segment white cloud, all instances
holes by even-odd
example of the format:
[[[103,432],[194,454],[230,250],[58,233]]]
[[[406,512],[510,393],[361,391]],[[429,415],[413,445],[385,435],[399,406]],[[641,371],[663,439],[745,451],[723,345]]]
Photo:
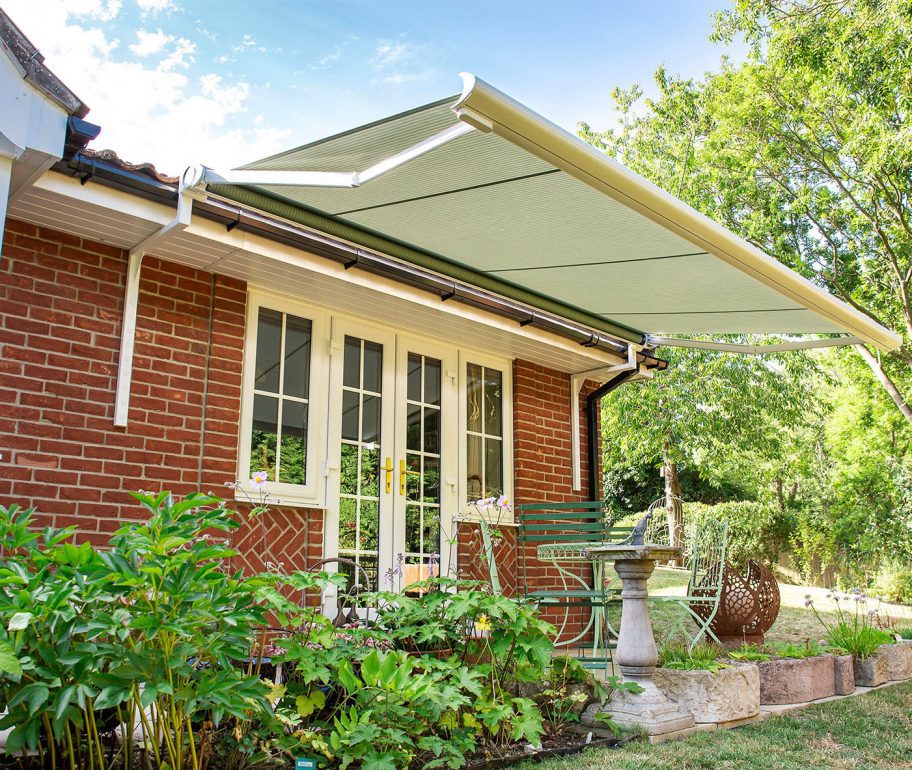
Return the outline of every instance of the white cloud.
[[[160,29],[154,32],[149,32],[140,28],[137,32],[137,43],[129,46],[130,50],[138,56],[145,57],[160,52],[167,44],[173,40],[173,36],[167,35]]]
[[[173,0],[136,0],[138,8],[145,14],[153,14],[174,11],[177,7]]]
[[[110,148],[130,162],[153,162],[162,172],[177,175],[191,162],[226,168],[281,150],[290,131],[282,127],[255,126],[246,114],[252,87],[242,79],[230,79],[204,70],[195,60],[196,44],[190,39],[168,35],[166,31],[136,33],[136,44],[121,47],[111,27],[121,10],[120,0],[4,0],[4,9],[45,56],[47,65],[92,108],[88,119],[102,126],[101,136],[92,145],[95,149]],[[137,0],[150,9],[171,7],[158,0]]]
[[[391,72],[374,79],[372,82],[395,86],[399,86],[411,83],[427,81],[435,75],[433,68],[419,72]]]
[[[413,46],[403,41],[391,42],[393,41],[383,40],[378,43],[372,63],[376,69],[380,69],[404,62],[412,58],[415,53]]]

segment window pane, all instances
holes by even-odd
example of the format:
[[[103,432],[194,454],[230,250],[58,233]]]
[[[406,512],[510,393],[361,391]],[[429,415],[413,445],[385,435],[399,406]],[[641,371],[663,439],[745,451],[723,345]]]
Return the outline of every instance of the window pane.
[[[357,506],[355,500],[347,498],[341,498],[339,502],[340,506],[339,519],[339,549],[346,551],[354,551],[357,547],[357,521],[356,516]]]
[[[424,369],[424,400],[426,404],[439,405],[441,396],[441,361],[433,359],[426,359]]]
[[[299,484],[306,484],[306,449],[307,427],[307,404],[283,399],[282,414],[281,446],[279,476],[278,480],[284,483]]]
[[[379,462],[379,449],[361,449],[361,487],[360,494],[364,496],[379,497],[379,477],[380,473]]]
[[[363,550],[376,552],[379,546],[378,533],[379,518],[378,509],[378,503],[374,501],[362,500],[360,506],[360,515],[359,548]]]
[[[288,315],[286,319],[284,375],[283,394],[301,398],[308,398],[309,389],[311,337],[311,321],[301,318]]]
[[[408,404],[407,409],[406,442],[407,449],[417,451],[421,451],[421,405]]]
[[[382,389],[382,345],[376,343],[364,341],[364,376],[363,389],[371,392],[380,393]]]
[[[271,392],[278,392],[280,367],[279,363],[281,340],[282,314],[276,311],[260,307],[258,318],[254,388]]]
[[[426,457],[424,463],[423,488],[423,502],[430,503],[440,503],[439,460],[435,458]]]
[[[420,506],[414,505],[408,505],[406,508],[406,540],[405,547],[407,553],[419,553],[421,546],[421,533]]]
[[[343,384],[348,387],[356,388],[360,388],[360,371],[361,349],[361,340],[350,337],[346,337],[344,347]]]
[[[424,411],[424,434],[423,451],[436,454],[440,452],[440,409],[427,406]]]
[[[502,442],[494,439],[485,439],[485,481],[486,491],[485,496],[500,496],[503,492],[503,467]]]
[[[502,376],[500,371],[485,368],[485,427],[484,431],[487,435],[502,436]]]
[[[483,395],[482,368],[479,366],[471,363],[467,365],[467,430],[474,432],[482,432],[482,399]]]
[[[360,411],[359,406],[360,401],[358,393],[349,391],[343,391],[342,416],[342,438],[355,441],[359,441],[359,415]]]
[[[469,435],[467,438],[467,495],[469,501],[474,501],[483,497],[483,472],[482,439],[480,436]]]
[[[258,471],[263,471],[267,472],[269,480],[275,480],[276,447],[277,437],[278,407],[278,399],[260,395],[254,395],[253,416],[251,436],[250,475]]]
[[[408,472],[406,476],[406,499],[416,501],[420,499],[421,485],[421,455],[406,454],[406,469]]]
[[[408,356],[407,375],[407,399],[411,401],[421,402],[421,356],[410,352]]]
[[[425,508],[424,512],[423,545],[423,551],[426,556],[436,554],[439,561],[440,544],[439,508]]]
[[[341,449],[340,493],[344,494],[357,494],[358,484],[358,448],[350,444],[342,443]]]
[[[363,401],[362,442],[369,443],[379,442],[381,428],[380,397],[365,395]]]

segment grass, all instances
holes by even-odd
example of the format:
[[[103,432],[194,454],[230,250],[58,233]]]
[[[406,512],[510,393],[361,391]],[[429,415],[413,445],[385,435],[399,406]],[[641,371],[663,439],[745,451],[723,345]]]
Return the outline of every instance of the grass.
[[[823,639],[825,631],[811,609],[805,607],[805,595],[810,594],[820,615],[828,622],[835,623],[837,619],[831,601],[826,599],[827,589],[806,587],[780,583],[781,606],[778,618],[766,636],[766,641],[770,643],[787,643],[804,645],[808,640],[815,641]],[[661,644],[668,637],[670,629],[680,624],[680,613],[687,614],[683,609],[670,602],[656,602],[650,604],[650,613],[657,642]],[[684,595],[689,575],[684,571],[659,568],[649,580],[649,594],[662,595]],[[898,626],[912,626],[912,607],[882,603],[880,607],[880,615],[895,618]],[[620,606],[609,607],[609,620],[615,629],[619,628]],[[688,619],[683,625],[688,633],[694,633],[697,627]],[[869,606],[877,608],[877,601]]]
[[[812,768],[886,770],[912,769],[912,682],[857,697],[828,702],[768,718],[763,723],[738,729],[697,733],[685,739],[661,744],[631,743],[617,749],[591,749],[582,755],[519,765],[520,770],[663,770],[667,768],[721,770],[808,770]]]

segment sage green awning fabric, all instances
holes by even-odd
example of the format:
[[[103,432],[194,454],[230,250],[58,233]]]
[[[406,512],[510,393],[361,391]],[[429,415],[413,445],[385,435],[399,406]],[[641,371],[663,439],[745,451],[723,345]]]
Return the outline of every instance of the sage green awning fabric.
[[[476,97],[467,89],[454,112],[454,97],[250,164],[247,170],[352,172],[368,168],[464,120],[480,127],[354,188],[333,188],[261,184],[245,189],[220,184],[211,190],[249,203],[254,196],[264,208],[281,202],[344,227],[348,238],[357,241],[359,232],[402,246],[400,256],[429,255],[481,281],[512,286],[577,312],[594,319],[653,334],[774,333],[855,333],[885,349],[891,347],[891,334],[746,244],[616,164],[574,144],[580,142],[478,80],[487,91]],[[665,205],[670,214],[663,213],[652,201]]]

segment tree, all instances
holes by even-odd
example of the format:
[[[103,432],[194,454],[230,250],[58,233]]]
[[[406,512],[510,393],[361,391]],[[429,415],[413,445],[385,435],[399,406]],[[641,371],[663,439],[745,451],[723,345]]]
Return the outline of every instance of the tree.
[[[736,480],[755,488],[775,478],[790,477],[790,444],[795,424],[804,420],[817,404],[808,385],[817,370],[812,357],[790,353],[781,358],[760,358],[696,350],[665,348],[659,353],[671,362],[669,368],[642,386],[630,385],[617,389],[605,398],[602,418],[604,463],[607,470],[648,462],[662,467],[670,533],[676,540],[683,528],[682,511],[673,501],[680,496],[680,466],[699,467],[703,476],[720,482]]]
[[[912,99],[912,0],[738,0],[734,9],[717,16],[714,37],[722,41],[743,34],[752,46],[748,60],[741,66],[728,65],[698,81],[671,77],[662,67],[655,73],[660,96],[641,105],[642,91],[637,86],[612,92],[622,117],[619,129],[598,132],[581,122],[579,135],[697,208],[903,337],[903,346],[885,357],[860,345],[857,350],[909,424],[912,420],[912,129],[908,118]]]

